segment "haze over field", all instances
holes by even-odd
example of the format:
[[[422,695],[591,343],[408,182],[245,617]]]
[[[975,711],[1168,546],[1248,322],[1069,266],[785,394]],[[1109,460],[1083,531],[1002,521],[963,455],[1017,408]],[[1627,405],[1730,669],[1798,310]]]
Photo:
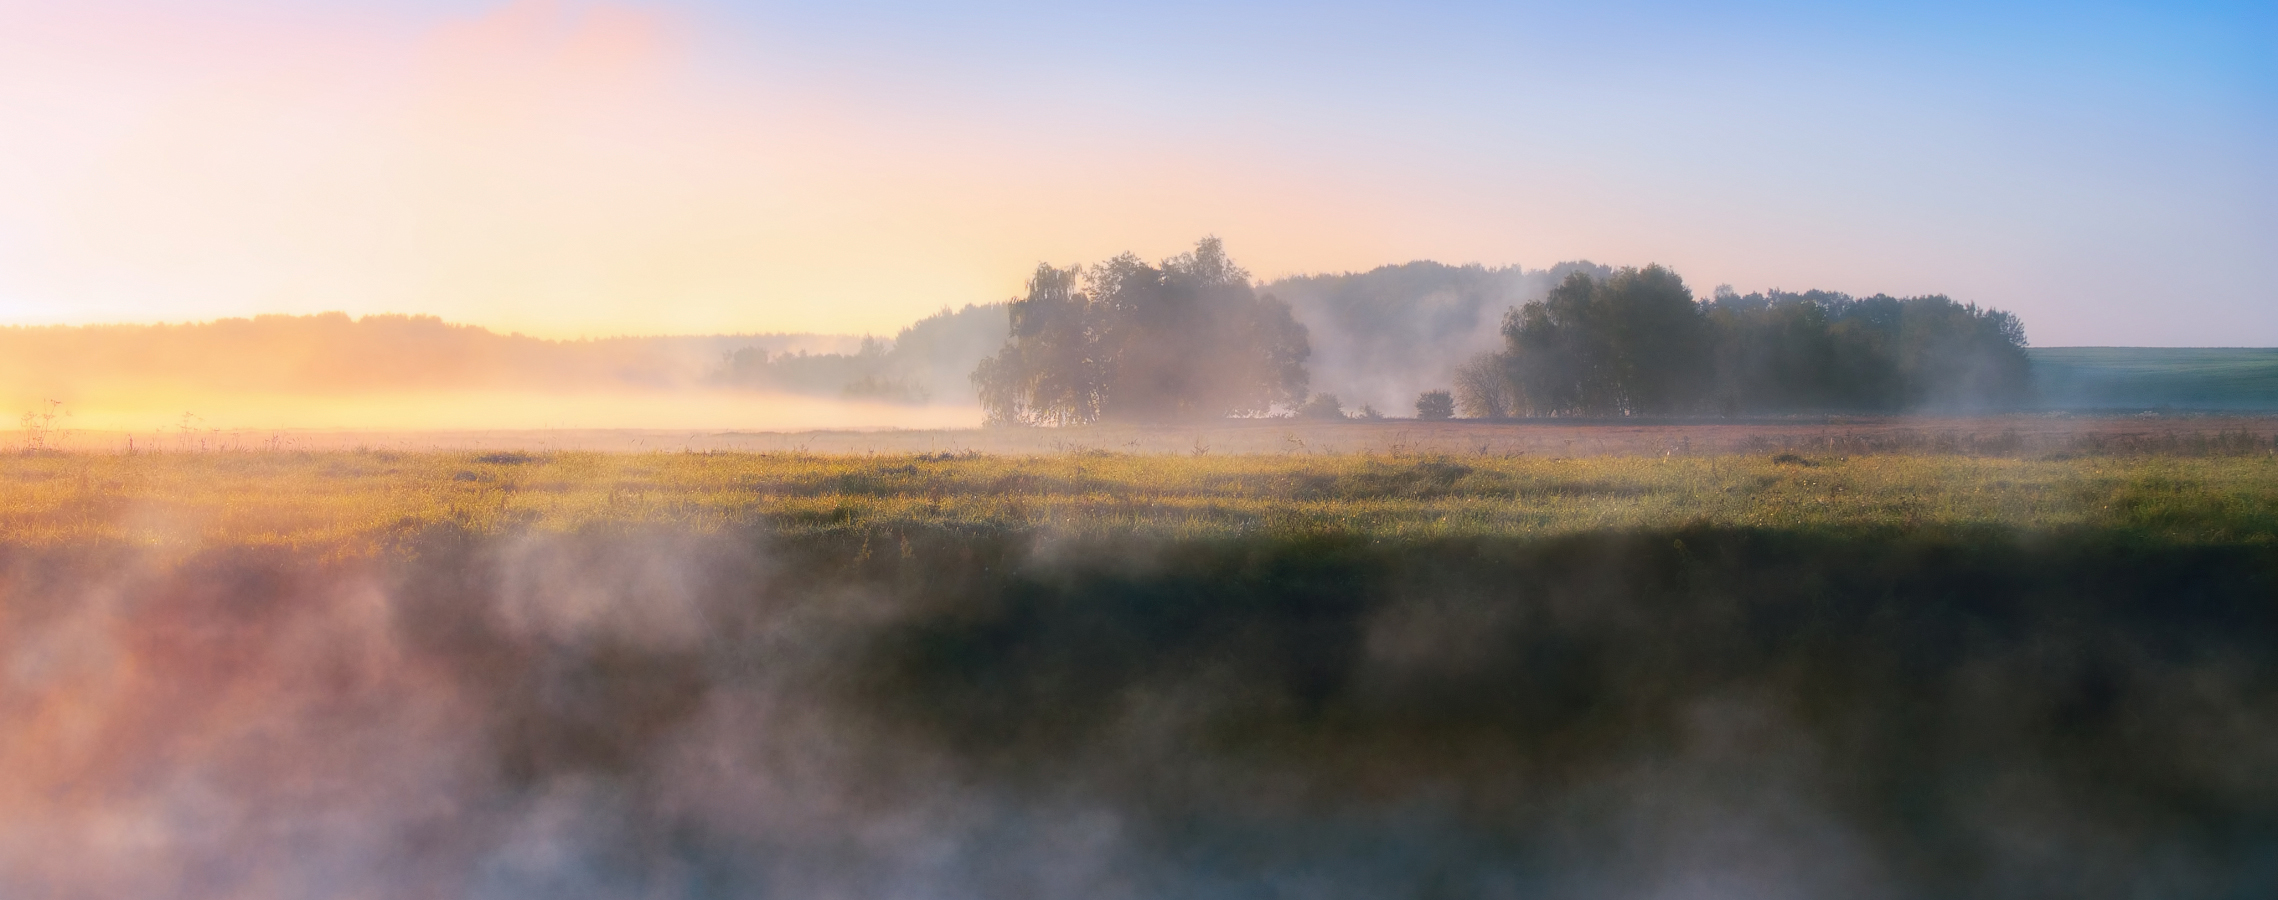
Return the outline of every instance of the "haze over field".
[[[1306,331],[1308,382],[1276,412],[1325,394],[1347,410],[1408,416],[1421,393],[1456,388],[1461,366],[1504,348],[1503,318],[1572,275],[1664,264],[1700,299],[1819,289],[1861,298],[1939,296],[2017,315],[2036,347],[2278,345],[2278,302],[2256,258],[2278,242],[2278,81],[2269,8],[2235,3],[2068,11],[1866,3],[1807,11],[1744,2],[1712,10],[1651,2],[1569,7],[1494,4],[1152,5],[1144,16],[1023,2],[957,10],[898,3],[732,5],[711,0],[362,0],[314,5],[267,0],[0,0],[0,327],[0,410],[63,413],[74,428],[584,428],[767,429],[971,426],[985,418],[970,374],[1004,342],[1006,310],[1036,268],[1167,259],[1214,234]],[[2178,376],[2072,358],[2032,377],[2052,406],[2268,407],[2259,362]],[[169,326],[60,332],[47,325]]]
[[[0,407],[26,413],[17,423],[26,442],[42,431],[112,432],[106,447],[135,434],[244,434],[284,429],[476,432],[615,429],[718,432],[969,428],[985,420],[975,372],[1013,347],[1007,329],[1020,305],[999,303],[941,310],[887,337],[819,334],[716,335],[563,341],[500,333],[429,317],[267,316],[192,324],[0,327]],[[1698,393],[1675,406],[1629,412],[1699,416],[2153,410],[2252,412],[2278,409],[2278,351],[2226,349],[2028,348],[2008,351],[2007,394],[1992,396],[1952,354],[1925,367],[1914,401],[1899,402],[1900,382],[1866,377],[1880,352],[1858,324],[1911,301],[1805,294],[1739,295],[1723,291],[1694,305],[1710,338]],[[1554,349],[1526,346],[1506,328],[1570,276],[1608,284],[1614,270],[1588,263],[1563,263],[1548,269],[1458,267],[1418,261],[1363,273],[1281,279],[1252,288],[1255,296],[1286,305],[1302,336],[1304,390],[1245,414],[1406,418],[1417,413],[1416,397],[1452,389],[1463,417],[1606,415],[1606,410],[1522,408],[1513,366]],[[1797,344],[1796,329],[1814,321],[1817,337]],[[573,446],[631,446],[629,437]],[[1986,324],[2021,325],[1989,311]]]
[[[0,0],[0,900],[435,898],[482,900],[1378,900],[2268,898],[2278,883],[2278,348],[2278,122],[2278,9],[2268,1],[2147,4],[1162,0],[1133,4],[767,0]]]
[[[0,893],[13,898],[806,898],[1212,900],[1259,898],[1765,898],[2270,897],[2278,883],[2278,666],[2269,586],[2278,563],[2278,447],[2267,423],[2209,441],[2042,458],[1957,455],[1426,456],[423,453],[8,454],[0,457],[0,772]]]

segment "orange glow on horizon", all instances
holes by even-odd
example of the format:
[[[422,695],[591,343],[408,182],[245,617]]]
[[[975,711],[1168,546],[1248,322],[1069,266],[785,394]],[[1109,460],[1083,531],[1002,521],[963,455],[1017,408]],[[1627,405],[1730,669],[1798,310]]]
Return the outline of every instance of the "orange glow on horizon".
[[[2265,238],[2250,105],[2221,72],[2114,54],[2142,43],[2115,32],[2111,46],[2036,35],[2031,56],[1987,52],[1895,79],[1824,47],[1778,64],[1722,65],[1668,32],[1614,45],[1546,41],[1544,28],[1603,34],[1610,14],[1588,9],[1351,10],[1300,16],[1273,7],[1186,8],[1108,28],[1127,12],[1082,8],[694,4],[672,0],[346,0],[0,0],[0,324],[198,321],[266,313],[410,313],[551,338],[791,331],[888,334],[937,309],[1007,299],[1037,263],[1097,262],[1126,251],[1157,260],[1214,234],[1259,278],[1368,269],[1416,260],[1544,267],[1563,261],[1668,265],[1693,285],[1946,295],[2020,313],[2041,344],[2264,342],[2277,324],[2250,259]],[[1774,40],[1746,22],[1670,8],[1726,41]],[[1852,36],[1911,59],[1934,29]],[[2205,314],[2152,313],[2147,296],[2189,297]],[[2082,78],[2024,77],[2032,57]],[[2071,104],[2031,99],[2070,83]]]
[[[701,432],[975,428],[982,422],[978,407],[942,405],[906,406],[777,393],[685,389],[673,391],[399,390],[338,395],[187,391],[142,386],[131,390],[84,393],[76,403],[63,405],[51,425],[62,449],[109,449],[121,433],[173,440],[183,435],[225,437],[250,445],[263,433],[305,430],[411,431],[528,431],[588,429],[688,430]],[[72,435],[103,432],[97,446]],[[19,423],[11,419],[0,427],[15,433]],[[43,404],[26,400],[17,407],[33,410]],[[23,433],[9,434],[9,443],[21,442]]]
[[[183,321],[266,312],[410,312],[547,337],[759,331],[890,332],[940,306],[1004,300],[1038,262],[1096,261],[1126,250],[1161,257],[1215,232],[1260,276],[1369,266],[1427,254],[1433,246],[1511,247],[1509,221],[1481,233],[1477,220],[1435,221],[1383,211],[1414,186],[1358,187],[1261,148],[1193,148],[1174,138],[1140,146],[1077,133],[1021,142],[983,122],[927,121],[921,112],[877,110],[851,85],[787,86],[700,70],[697,27],[641,7],[521,0],[423,31],[392,33],[345,20],[259,27],[211,22],[164,35],[115,32],[101,10],[50,13],[22,42],[72,39],[110,54],[107,89],[32,86],[0,109],[0,128],[37,131],[84,149],[52,184],[0,186],[39,228],[39,254],[15,262],[39,291],[0,299],[0,314],[15,322]],[[98,135],[53,113],[64,104],[112,117]],[[50,64],[19,56],[19,76]],[[147,51],[163,62],[143,67],[130,59]],[[0,57],[25,49],[0,36]]]

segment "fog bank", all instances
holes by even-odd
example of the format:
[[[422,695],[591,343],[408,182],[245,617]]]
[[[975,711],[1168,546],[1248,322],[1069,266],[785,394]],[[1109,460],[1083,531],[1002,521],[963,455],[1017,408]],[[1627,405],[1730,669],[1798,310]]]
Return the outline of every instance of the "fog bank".
[[[378,432],[491,431],[539,432],[578,429],[684,430],[701,432],[919,428],[976,428],[982,420],[978,406],[929,405],[915,406],[865,399],[841,399],[788,393],[694,388],[676,391],[601,390],[572,392],[534,390],[380,391],[331,396],[301,393],[158,391],[86,397],[77,405],[57,405],[58,417],[44,427],[139,436],[143,447],[205,442],[207,446],[255,446],[274,433],[311,430],[354,430]]]
[[[377,560],[222,547],[173,556],[116,547],[0,551],[0,714],[0,894],[65,897],[1387,897],[1739,897],[2262,896],[2277,883],[2278,664],[2266,645],[2269,548],[2163,546],[2099,536],[1921,532],[1909,537],[1696,530],[1540,541],[1458,540],[1387,546],[1323,539],[1104,547],[1031,536],[899,532],[788,540],[745,534],[425,535]]]

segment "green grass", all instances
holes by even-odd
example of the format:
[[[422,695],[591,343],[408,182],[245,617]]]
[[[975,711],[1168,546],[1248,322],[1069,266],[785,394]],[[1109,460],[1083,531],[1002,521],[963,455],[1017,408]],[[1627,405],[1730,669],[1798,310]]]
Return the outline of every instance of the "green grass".
[[[2030,349],[2035,384],[2044,406],[2059,408],[2155,408],[2259,410],[2278,408],[2278,349],[2074,347]]]
[[[1798,848],[1766,870],[1822,896],[2012,897],[2026,884],[2063,896],[2270,897],[2278,819],[2278,456],[2237,440],[2196,455],[1975,456],[1942,454],[1535,457],[1346,455],[845,456],[693,454],[257,453],[0,457],[0,704],[13,724],[0,730],[0,813],[59,835],[41,846],[110,846],[120,821],[183,821],[181,803],[226,804],[286,843],[189,841],[134,850],[104,872],[161,874],[100,896],[156,894],[195,864],[227,895],[262,895],[268,870],[316,859],[307,884],[339,885],[339,821],[409,850],[376,894],[479,894],[523,814],[572,796],[567,864],[597,858],[666,894],[695,870],[718,896],[773,896],[787,862],[822,854],[833,871],[892,871],[905,833],[1011,880],[953,887],[975,896],[1254,895],[1285,885],[1342,884],[1341,897],[1666,895],[1659,848],[1739,832],[1753,847]],[[1109,857],[1136,860],[1086,883],[1022,881],[1068,842],[1022,843],[1075,809],[1113,823]],[[1833,833],[1864,881],[1809,881]]]
[[[1758,528],[1902,528],[1926,525],[2116,529],[2187,540],[2270,542],[2278,532],[2278,456],[2258,451],[2234,456],[2029,459],[1919,454],[1810,459],[1771,456],[1538,458],[1344,456],[1131,456],[1095,453],[1024,457],[605,454],[335,453],[14,456],[0,459],[0,543],[50,546],[92,541],[152,546],[271,545],[365,553],[439,526],[481,533],[664,528],[702,533],[753,527],[789,534],[949,529],[1092,535],[1144,534],[1175,539],[1254,535],[1343,535],[1390,539],[1478,536],[1534,537],[1607,530],[1691,526]]]

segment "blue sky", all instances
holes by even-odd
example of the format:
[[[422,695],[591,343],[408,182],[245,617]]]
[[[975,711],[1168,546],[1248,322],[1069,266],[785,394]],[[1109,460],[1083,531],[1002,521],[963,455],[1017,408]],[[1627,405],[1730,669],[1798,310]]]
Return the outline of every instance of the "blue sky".
[[[942,305],[1003,299],[1035,263],[1097,259],[1126,249],[1159,257],[1214,232],[1261,277],[1414,260],[1545,266],[1564,259],[1670,264],[1693,285],[1945,294],[2019,312],[2036,344],[2278,345],[2278,294],[2265,270],[2278,229],[2278,4],[1206,4],[553,2],[0,2],[0,32],[32,35],[0,72],[0,194],[0,320],[197,319],[266,311],[413,311],[544,334],[790,329],[884,331]]]

